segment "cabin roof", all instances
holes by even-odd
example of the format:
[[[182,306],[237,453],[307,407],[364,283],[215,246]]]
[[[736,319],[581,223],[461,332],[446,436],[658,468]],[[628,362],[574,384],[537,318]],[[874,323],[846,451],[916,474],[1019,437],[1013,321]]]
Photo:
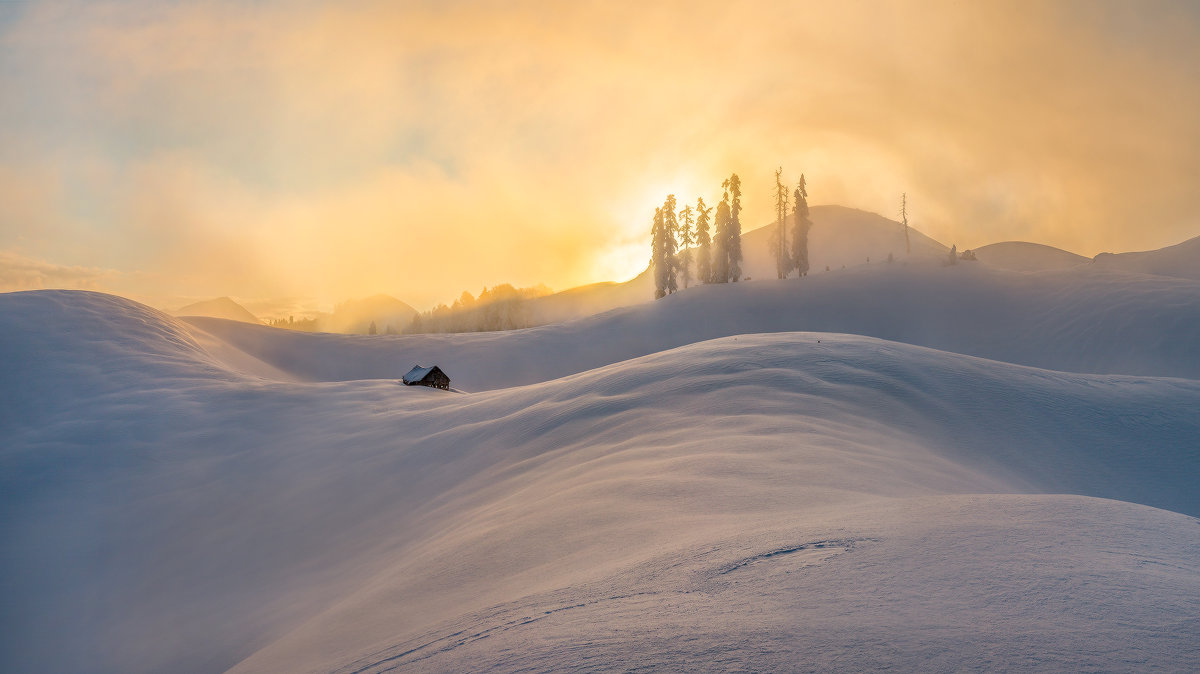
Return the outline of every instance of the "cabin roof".
[[[441,371],[437,365],[427,367],[415,366],[407,373],[403,377],[403,381],[406,383],[413,383],[421,381],[427,377],[431,373],[435,370]]]

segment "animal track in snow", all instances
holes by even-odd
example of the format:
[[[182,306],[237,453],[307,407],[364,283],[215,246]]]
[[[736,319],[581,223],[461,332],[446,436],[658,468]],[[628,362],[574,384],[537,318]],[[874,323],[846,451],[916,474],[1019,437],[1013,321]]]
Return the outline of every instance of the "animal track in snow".
[[[801,567],[816,565],[832,557],[849,551],[858,543],[874,541],[876,539],[843,539],[815,541],[773,550],[746,558],[722,568],[718,571],[717,575],[725,575],[766,562],[786,560]]]

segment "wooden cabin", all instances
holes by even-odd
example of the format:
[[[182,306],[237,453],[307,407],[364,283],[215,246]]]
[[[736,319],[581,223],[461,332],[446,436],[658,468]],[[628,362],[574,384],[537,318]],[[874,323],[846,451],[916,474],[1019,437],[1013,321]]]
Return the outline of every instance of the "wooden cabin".
[[[422,367],[418,365],[413,367],[410,371],[403,376],[402,381],[404,384],[412,386],[415,385],[427,386],[444,390],[449,390],[450,386],[450,379],[438,366]]]

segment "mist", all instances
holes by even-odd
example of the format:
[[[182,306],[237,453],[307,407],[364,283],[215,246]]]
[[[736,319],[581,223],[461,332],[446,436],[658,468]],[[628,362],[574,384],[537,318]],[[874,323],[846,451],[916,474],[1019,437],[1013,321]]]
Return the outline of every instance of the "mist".
[[[106,270],[99,287],[136,297],[303,297],[323,306],[384,292],[422,309],[453,300],[463,289],[506,284],[560,288],[631,278],[645,267],[649,216],[668,192],[685,201],[718,196],[721,177],[737,171],[746,186],[744,221],[750,228],[771,222],[772,170],[807,175],[813,204],[842,204],[894,217],[906,191],[912,226],[938,240],[967,247],[1019,238],[1086,254],[1158,248],[1195,234],[1192,176],[1200,173],[1197,11],[1183,3],[849,3],[836,8],[806,3],[666,3],[647,8],[616,4],[270,3],[29,2],[3,11],[0,36],[0,192],[0,252],[49,266]]]

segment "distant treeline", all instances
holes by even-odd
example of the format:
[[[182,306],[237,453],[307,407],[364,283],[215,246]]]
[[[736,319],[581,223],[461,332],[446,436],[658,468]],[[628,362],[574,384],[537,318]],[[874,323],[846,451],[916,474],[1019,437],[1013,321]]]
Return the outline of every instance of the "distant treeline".
[[[508,283],[484,289],[475,297],[466,291],[451,305],[440,304],[432,310],[418,314],[403,332],[410,334],[499,331],[529,327],[537,324],[530,307],[530,300],[551,294],[551,289],[543,285],[525,288],[517,288]]]
[[[295,320],[294,315],[287,318],[272,319],[267,322],[272,327],[290,329],[300,331],[314,332],[318,330],[318,319],[314,318]]]

